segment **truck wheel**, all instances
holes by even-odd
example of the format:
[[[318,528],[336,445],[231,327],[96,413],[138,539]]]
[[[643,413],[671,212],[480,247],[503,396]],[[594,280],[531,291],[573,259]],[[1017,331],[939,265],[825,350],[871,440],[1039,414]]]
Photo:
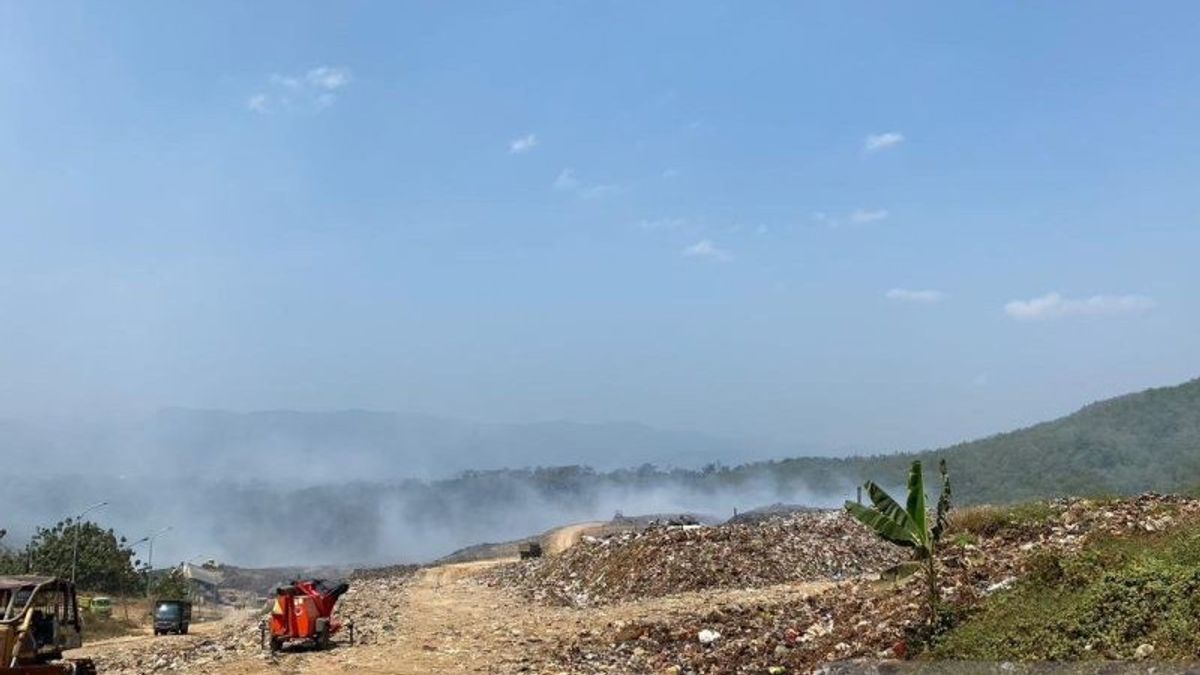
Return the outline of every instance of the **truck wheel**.
[[[189,631],[189,626],[188,624],[184,624],[180,630],[180,634],[183,635],[187,635]]]

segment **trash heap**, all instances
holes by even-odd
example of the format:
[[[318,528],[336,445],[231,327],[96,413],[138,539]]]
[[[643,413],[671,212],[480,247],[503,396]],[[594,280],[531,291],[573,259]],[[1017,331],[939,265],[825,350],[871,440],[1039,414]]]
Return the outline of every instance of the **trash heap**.
[[[301,652],[272,654],[262,646],[259,625],[266,615],[266,607],[260,612],[245,612],[225,618],[213,626],[193,625],[191,635],[140,639],[111,644],[92,656],[100,673],[130,675],[137,673],[176,672],[201,673],[219,670],[232,661],[255,657],[286,672],[292,672],[309,653]],[[388,642],[400,627],[399,604],[395,599],[411,579],[411,572],[402,571],[396,575],[352,580],[350,589],[338,602],[334,614],[343,621],[354,620],[356,644],[376,644]],[[331,652],[334,658],[353,657],[353,648]],[[339,642],[348,639],[344,633],[334,637]]]
[[[832,662],[858,659],[873,662],[905,658],[909,639],[925,620],[923,599],[924,585],[914,577],[912,584],[855,579],[819,594],[769,605],[730,604],[683,616],[631,622],[615,621],[603,632],[582,632],[562,647],[559,668],[574,673],[644,672],[665,675],[756,673],[777,674],[811,672]],[[984,597],[1011,586],[1023,573],[1034,552],[1070,553],[1078,550],[1088,538],[1100,533],[1118,535],[1162,530],[1177,521],[1200,517],[1200,500],[1145,495],[1111,504],[1082,500],[1052,502],[1053,515],[1041,523],[1005,529],[974,543],[946,542],[939,555],[943,599],[958,611],[968,610]]]
[[[604,538],[587,537],[560,555],[505,566],[494,572],[493,583],[514,587],[532,599],[553,604],[582,607],[689,591],[726,588],[753,588],[788,582],[816,580],[842,580],[888,567],[905,559],[903,551],[880,540],[840,510],[791,514],[749,524],[731,524],[713,527],[653,525],[641,531],[620,533]]]
[[[387,566],[360,568],[354,568],[350,577],[352,581],[366,579],[383,579],[402,578],[414,574],[421,569],[421,566],[416,564],[396,564]]]

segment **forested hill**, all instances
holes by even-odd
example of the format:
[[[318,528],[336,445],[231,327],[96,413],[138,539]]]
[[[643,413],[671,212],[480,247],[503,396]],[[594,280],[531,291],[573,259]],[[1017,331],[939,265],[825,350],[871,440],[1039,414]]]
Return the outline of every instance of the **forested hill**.
[[[959,501],[1000,502],[1047,496],[1184,490],[1200,486],[1200,378],[1177,386],[1152,389],[1095,403],[1065,417],[1019,430],[936,450],[908,454],[835,460],[802,458],[739,468],[753,473],[766,472],[786,481],[799,480],[816,487],[840,474],[849,474],[857,479],[898,480],[910,460],[922,458],[931,469],[936,458],[949,460]]]

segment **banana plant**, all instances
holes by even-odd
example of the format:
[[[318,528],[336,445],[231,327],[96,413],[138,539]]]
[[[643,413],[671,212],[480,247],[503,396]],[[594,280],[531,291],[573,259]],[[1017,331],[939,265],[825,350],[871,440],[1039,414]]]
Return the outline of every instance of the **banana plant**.
[[[929,522],[921,461],[913,461],[909,475],[906,505],[902,507],[883,489],[870,480],[864,485],[873,506],[847,501],[845,507],[850,514],[869,527],[881,538],[899,546],[913,549],[915,558],[924,563],[927,586],[928,617],[931,625],[937,620],[938,590],[936,560],[936,548],[947,528],[951,494],[950,482],[944,459],[938,464],[942,479],[942,489],[937,503],[933,524]]]

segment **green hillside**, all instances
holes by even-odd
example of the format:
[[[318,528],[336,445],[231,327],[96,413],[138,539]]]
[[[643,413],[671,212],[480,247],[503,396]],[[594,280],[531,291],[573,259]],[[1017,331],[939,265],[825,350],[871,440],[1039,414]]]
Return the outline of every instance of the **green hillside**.
[[[1071,494],[1123,494],[1150,491],[1178,491],[1200,485],[1200,378],[1177,386],[1152,389],[1091,404],[1066,417],[1019,430],[936,450],[917,453],[836,460],[796,459],[775,463],[773,469],[789,479],[799,479],[815,488],[843,471],[860,479],[902,476],[906,464],[916,457],[929,461],[944,457],[951,463],[957,494],[969,502],[999,502]]]

